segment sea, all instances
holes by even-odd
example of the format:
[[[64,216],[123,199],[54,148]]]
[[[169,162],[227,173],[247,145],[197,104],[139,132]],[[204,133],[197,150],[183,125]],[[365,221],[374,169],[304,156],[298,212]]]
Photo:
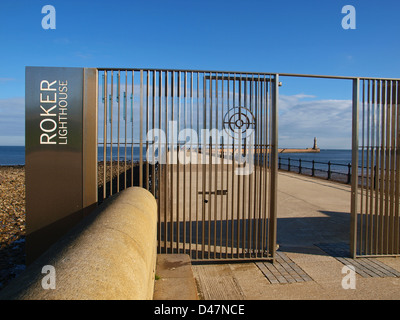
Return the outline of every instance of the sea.
[[[286,165],[288,163],[288,159],[290,158],[291,164],[297,166],[300,158],[302,161],[302,166],[306,167],[310,167],[313,160],[315,161],[316,169],[319,164],[331,162],[333,170],[336,164],[340,164],[340,166],[336,166],[336,170],[347,172],[347,165],[352,163],[352,150],[325,149],[321,149],[319,153],[283,153],[278,155],[281,160],[281,163]],[[0,146],[0,166],[21,165],[25,165],[25,146]],[[140,151],[139,147],[133,147],[133,161],[139,161],[140,155]],[[125,151],[124,146],[121,146],[119,152],[120,159],[123,160],[125,156]],[[99,161],[103,161],[103,146],[98,148]],[[113,160],[118,160],[118,151],[117,147],[113,147]],[[127,155],[127,160],[131,160],[132,156],[132,149],[128,147],[126,151]],[[110,160],[110,150],[107,150],[107,160]],[[145,148],[143,150],[143,158],[146,154]]]
[[[25,147],[23,146],[0,146],[0,166],[19,165],[25,165]]]
[[[348,165],[352,163],[352,150],[336,149],[321,149],[319,153],[287,153],[279,154],[280,162],[286,169],[290,158],[290,164],[293,166],[299,166],[301,161],[301,166],[304,168],[312,168],[313,164],[312,161],[314,161],[314,168],[318,170],[327,171],[328,169],[328,164],[330,161],[330,170],[334,172],[347,174],[349,169]],[[359,165],[361,165],[361,151],[359,154]]]
[[[0,166],[25,165],[25,146],[0,146]],[[140,160],[140,147],[133,147],[133,162]],[[112,147],[112,156],[113,160],[118,160],[118,147]],[[103,162],[103,157],[104,151],[103,147],[98,147],[98,160]],[[122,161],[125,157],[125,150],[123,144],[119,151],[119,157]],[[132,156],[132,149],[128,146],[126,151],[127,155],[127,160],[131,160]],[[110,154],[111,156],[110,148],[108,147],[107,152],[106,160],[110,160]],[[146,148],[143,148],[143,158],[146,154]]]

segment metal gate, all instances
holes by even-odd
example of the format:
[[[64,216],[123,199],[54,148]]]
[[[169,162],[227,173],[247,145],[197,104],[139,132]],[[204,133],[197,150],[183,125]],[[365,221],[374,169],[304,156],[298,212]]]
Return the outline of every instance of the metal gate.
[[[204,71],[137,69],[99,69],[99,123],[104,123],[99,128],[99,175],[100,187],[99,197],[103,199],[131,185],[139,185],[151,191],[158,201],[158,253],[186,253],[196,260],[273,259],[276,245],[277,124],[278,74]]]
[[[362,78],[353,80],[353,163],[359,163],[359,169],[353,165],[352,182],[352,204],[351,251],[353,257],[364,256],[400,255],[399,233],[400,235],[399,222],[400,164],[400,139],[399,80]]]

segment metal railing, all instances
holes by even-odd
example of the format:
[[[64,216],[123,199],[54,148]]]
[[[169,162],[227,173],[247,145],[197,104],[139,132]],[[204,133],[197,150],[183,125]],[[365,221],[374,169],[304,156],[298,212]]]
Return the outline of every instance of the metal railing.
[[[352,163],[343,164],[331,162],[332,161],[325,162],[292,158],[283,158],[279,157],[278,162],[278,169],[280,170],[287,171],[309,176],[351,185],[352,169]],[[386,170],[381,168],[377,169],[376,164],[373,168],[367,167],[364,165],[358,165],[358,186],[364,188],[364,189],[368,187],[374,190],[379,189],[383,179],[378,177],[378,173],[382,170],[386,173]],[[344,168],[341,170],[338,168]]]
[[[298,158],[285,158],[279,157],[278,162],[278,170],[284,170],[310,176],[339,182],[349,184],[351,183],[351,170],[352,166],[351,163],[345,164],[335,163],[330,161],[326,162],[322,162],[313,160],[306,160]],[[341,167],[344,170],[340,170]]]

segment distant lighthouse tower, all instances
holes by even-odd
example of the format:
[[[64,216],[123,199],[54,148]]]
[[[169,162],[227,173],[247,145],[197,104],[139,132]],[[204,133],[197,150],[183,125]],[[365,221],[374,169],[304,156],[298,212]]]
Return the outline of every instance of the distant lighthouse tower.
[[[314,141],[313,149],[316,149],[314,150],[318,149],[317,144],[317,139],[315,136]]]

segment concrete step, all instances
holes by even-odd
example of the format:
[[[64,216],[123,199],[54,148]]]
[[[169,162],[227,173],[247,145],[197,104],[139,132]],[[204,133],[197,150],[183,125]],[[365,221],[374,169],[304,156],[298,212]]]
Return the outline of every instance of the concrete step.
[[[193,274],[190,257],[186,254],[157,254],[156,277],[154,291],[153,300],[199,300],[195,278]]]

